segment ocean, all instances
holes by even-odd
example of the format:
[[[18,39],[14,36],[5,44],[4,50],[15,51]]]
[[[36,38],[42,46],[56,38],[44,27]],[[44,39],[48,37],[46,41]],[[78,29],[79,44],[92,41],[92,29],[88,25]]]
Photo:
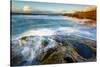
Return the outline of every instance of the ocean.
[[[88,26],[80,24],[80,21],[63,16],[42,15],[12,15],[11,18],[11,54],[12,52],[11,56],[11,60],[15,62],[10,63],[13,65],[30,65],[39,64],[38,58],[37,58],[42,52],[46,52],[51,48],[53,48],[59,44],[61,44],[63,40],[74,40],[80,42],[77,40],[81,40],[76,37],[77,36],[83,38],[89,39],[90,40],[89,42],[91,42],[91,40],[92,40],[96,41],[96,27],[90,26]],[[82,56],[88,58],[92,56],[92,51],[88,47],[83,44],[79,43],[80,44],[82,45],[78,46],[77,44],[76,48],[77,47],[79,51],[79,54],[84,55]],[[82,48],[83,46],[86,51],[82,50],[81,46]],[[84,52],[84,54],[81,54],[81,52]],[[73,47],[70,44],[71,48]],[[88,52],[90,53],[85,53]],[[19,41],[20,40],[22,41]],[[23,42],[24,41],[26,42]],[[74,44],[74,41],[73,42]]]
[[[47,15],[12,15],[11,26],[11,33],[12,39],[16,37],[16,38],[20,36],[22,34],[26,32],[33,31],[35,32],[36,30],[36,32],[41,31],[41,34],[38,35],[38,32],[37,34],[38,36],[42,34],[42,32],[46,34],[44,35],[48,35],[53,32],[54,32],[52,35],[56,33],[62,33],[64,32],[69,33],[71,32],[76,35],[89,38],[90,39],[96,40],[96,27],[91,27],[83,25],[82,26],[79,22],[81,21],[77,21],[73,19],[69,19],[68,17],[60,16],[55,16],[49,15],[51,16]],[[72,32],[73,31],[75,32]]]

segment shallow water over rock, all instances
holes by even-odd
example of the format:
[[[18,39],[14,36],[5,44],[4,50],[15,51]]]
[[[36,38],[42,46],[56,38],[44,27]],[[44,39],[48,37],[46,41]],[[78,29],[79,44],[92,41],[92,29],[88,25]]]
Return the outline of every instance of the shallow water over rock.
[[[75,45],[75,47],[79,55],[87,59],[92,57],[93,56],[93,52],[91,48],[85,44],[81,43],[77,43],[79,44]]]

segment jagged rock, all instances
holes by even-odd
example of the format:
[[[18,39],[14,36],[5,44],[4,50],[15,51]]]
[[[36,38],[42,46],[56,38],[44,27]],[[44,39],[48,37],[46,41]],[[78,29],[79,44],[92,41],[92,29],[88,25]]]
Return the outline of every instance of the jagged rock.
[[[13,63],[12,61],[13,66],[14,65],[18,65],[23,64],[21,65],[26,65],[33,64],[31,65],[40,64],[51,64],[66,63],[82,62],[95,61],[96,61],[96,45],[95,47],[96,43],[95,45],[96,42],[91,40],[75,36],[53,36],[49,37],[51,36],[47,37],[49,36],[42,37],[40,40],[40,37],[34,37],[36,38],[29,36],[31,37],[28,37],[24,38],[26,42],[26,44],[25,45],[32,49],[34,53],[34,56],[36,53],[36,57],[33,59],[36,59],[36,62],[35,60],[29,61],[32,63],[28,63],[28,61],[24,61],[26,60],[21,58],[23,56],[18,56],[22,54],[17,54],[21,52],[21,49],[20,48],[24,47],[24,45],[22,46],[18,46],[19,42],[15,41],[15,42],[11,44],[13,44],[12,49],[13,47],[12,53],[14,53],[14,56],[13,54],[11,55],[15,57],[12,58]],[[27,58],[31,57],[27,55]],[[36,46],[37,46],[37,48],[33,48]],[[60,44],[62,45],[59,45]],[[20,58],[22,59],[19,59]]]

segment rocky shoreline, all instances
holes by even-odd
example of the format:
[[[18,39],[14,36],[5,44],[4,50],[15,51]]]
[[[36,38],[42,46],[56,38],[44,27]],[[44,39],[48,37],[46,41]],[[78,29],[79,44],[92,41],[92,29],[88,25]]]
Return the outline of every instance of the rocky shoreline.
[[[66,63],[70,63],[83,62],[96,61],[96,41],[80,37],[76,36],[66,36],[58,35],[56,36],[46,36],[48,37],[44,36],[47,38],[53,39],[56,45],[52,47],[47,49],[48,50],[42,50],[42,52],[37,55],[35,59],[37,60],[37,63],[32,62],[31,65],[36,65],[49,64],[53,64]],[[24,60],[26,59],[21,60],[22,59],[16,60],[16,56],[15,58],[13,56],[12,61],[12,63],[10,64],[15,65],[21,65],[17,62],[23,63],[21,62]],[[47,47],[49,42],[48,39],[43,39],[45,40],[42,40],[41,44],[43,49],[45,49],[45,47]],[[26,39],[30,37],[24,37],[26,38],[21,38],[24,39],[26,41],[28,40]],[[26,63],[26,62],[22,65],[28,65],[30,65]],[[17,57],[17,59],[20,58],[20,57]],[[21,45],[20,49],[22,47]],[[20,56],[22,57],[24,56]],[[29,57],[28,55],[27,57]],[[15,63],[14,61],[15,60]]]

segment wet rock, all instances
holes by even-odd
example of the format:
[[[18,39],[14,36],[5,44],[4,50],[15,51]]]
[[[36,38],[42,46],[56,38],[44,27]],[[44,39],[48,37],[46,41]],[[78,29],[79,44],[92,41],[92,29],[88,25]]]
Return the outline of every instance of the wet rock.
[[[62,43],[62,45],[66,47],[66,46],[70,45],[67,40],[63,40]]]
[[[25,36],[20,39],[22,40],[26,40],[27,37]]]
[[[51,64],[64,63],[65,62],[63,58],[64,56],[64,52],[63,52],[61,47],[57,47],[50,49],[45,53],[44,54],[42,52],[42,56],[43,55],[45,56],[41,57],[42,58],[40,62],[42,64]]]
[[[62,43],[62,38],[59,34],[58,36],[55,36],[54,40],[59,43]]]
[[[19,66],[23,59],[21,58],[24,58],[20,55],[18,55],[14,57],[11,59],[11,66]]]
[[[63,36],[55,35],[57,36],[53,35],[55,36],[36,37],[38,36],[34,37],[31,36],[26,38],[22,38],[22,40],[26,40],[24,41],[29,42],[25,44],[27,45],[33,49],[34,49],[35,49],[35,45],[36,46],[39,46],[39,48],[37,47],[36,49],[36,53],[35,51],[35,50],[33,50],[32,54],[34,52],[35,54],[32,56],[36,55],[36,59],[35,57],[36,60],[32,60],[32,63],[28,62],[30,61],[25,61],[25,59],[22,59],[22,57],[18,55],[22,55],[18,53],[20,53],[21,52],[20,47],[25,47],[23,46],[18,46],[19,42],[18,41],[18,44],[16,40],[15,42],[11,44],[12,52],[13,54],[12,55],[13,57],[11,61],[12,61],[12,65],[29,65],[44,64],[51,64],[66,63],[82,62],[95,61],[96,59],[96,55],[93,54],[96,49],[96,47],[94,46],[96,45],[94,41],[78,37],[68,36]],[[63,45],[58,45],[58,44],[62,44]],[[93,46],[92,50],[91,47],[91,46]],[[48,46],[51,48],[47,48]],[[44,49],[46,48],[46,52]],[[92,45],[93,43],[94,45]],[[41,46],[42,44],[42,48]],[[26,55],[25,53],[24,55]],[[28,45],[29,44],[31,45]]]
[[[65,63],[73,63],[74,62],[72,58],[68,57],[66,57],[63,59],[67,62]]]
[[[42,40],[42,43],[41,43],[43,47],[47,46],[49,44],[48,40]]]

